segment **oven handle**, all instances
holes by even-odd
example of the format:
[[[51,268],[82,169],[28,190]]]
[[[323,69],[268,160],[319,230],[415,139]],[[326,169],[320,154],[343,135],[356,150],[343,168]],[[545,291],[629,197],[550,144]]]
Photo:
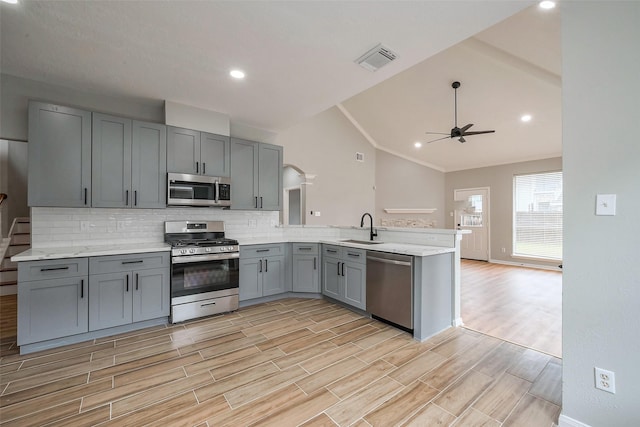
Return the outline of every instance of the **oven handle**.
[[[221,260],[234,259],[239,258],[239,252],[235,252],[231,253],[217,254],[197,255],[183,256],[176,257],[172,257],[172,264],[191,263],[209,261]]]

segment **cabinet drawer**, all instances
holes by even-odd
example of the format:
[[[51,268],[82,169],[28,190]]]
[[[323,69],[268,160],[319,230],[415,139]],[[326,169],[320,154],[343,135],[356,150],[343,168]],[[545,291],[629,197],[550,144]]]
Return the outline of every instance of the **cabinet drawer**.
[[[349,248],[343,248],[343,259],[349,261],[359,263],[366,264],[366,250]]]
[[[70,259],[47,260],[39,261],[18,262],[18,274],[20,282],[58,278],[63,278],[85,276],[88,274],[88,258],[72,258]]]
[[[240,258],[260,258],[270,256],[276,256],[285,254],[284,246],[285,245],[281,244],[276,245],[260,245],[240,246]]]
[[[326,245],[322,245],[322,254],[323,256],[334,257],[340,258],[342,256],[343,252],[343,248],[339,246]]]
[[[169,252],[156,252],[150,253],[123,255],[119,255],[95,257],[91,257],[89,263],[90,275],[98,274],[127,271],[148,269],[152,268],[165,267],[169,267]]]
[[[312,243],[293,243],[293,255],[318,255],[318,244]]]

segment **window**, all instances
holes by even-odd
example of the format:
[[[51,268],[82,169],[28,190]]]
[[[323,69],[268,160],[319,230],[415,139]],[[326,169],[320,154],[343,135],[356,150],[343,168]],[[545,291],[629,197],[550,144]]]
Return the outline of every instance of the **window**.
[[[513,251],[515,256],[523,256],[558,260],[562,259],[563,210],[562,171],[514,176],[514,209],[513,232]]]

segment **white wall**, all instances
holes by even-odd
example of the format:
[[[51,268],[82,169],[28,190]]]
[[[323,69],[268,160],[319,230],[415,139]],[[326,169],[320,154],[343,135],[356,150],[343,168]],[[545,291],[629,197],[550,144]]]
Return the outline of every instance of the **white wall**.
[[[359,225],[360,216],[365,212],[374,212],[375,204],[375,197],[373,188],[375,184],[375,165],[376,151],[342,114],[338,108],[334,107],[284,131],[277,136],[275,143],[284,147],[284,163],[294,165],[308,174],[317,174],[312,185],[307,185],[306,202],[307,211],[306,220],[307,225],[329,224],[334,225]],[[356,152],[364,152],[365,162],[355,161]],[[320,211],[321,217],[308,215],[312,211]]]
[[[441,172],[407,160],[381,150],[377,150],[376,157],[376,224],[380,219],[395,220],[401,219],[416,220],[424,224],[435,222],[434,228],[445,228],[444,215],[445,192],[444,194],[445,174]],[[384,212],[384,208],[437,208],[433,214],[389,214]]]
[[[599,1],[595,2],[562,2],[563,98],[563,161],[565,206],[564,213],[563,340],[563,406],[560,425],[573,426],[572,419],[594,427],[640,426],[640,331],[637,326],[640,303],[640,263],[638,259],[640,224],[637,217],[640,210],[640,139],[634,131],[640,115],[640,2]],[[616,395],[594,389],[594,366],[614,371],[616,376]],[[595,216],[595,198],[598,193],[617,193],[617,216]]]

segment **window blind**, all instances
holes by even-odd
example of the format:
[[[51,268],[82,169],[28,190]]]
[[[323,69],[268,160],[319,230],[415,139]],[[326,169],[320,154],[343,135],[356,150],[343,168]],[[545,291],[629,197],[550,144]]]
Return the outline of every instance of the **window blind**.
[[[549,172],[514,176],[513,254],[523,256],[562,260],[563,211],[562,172]]]

